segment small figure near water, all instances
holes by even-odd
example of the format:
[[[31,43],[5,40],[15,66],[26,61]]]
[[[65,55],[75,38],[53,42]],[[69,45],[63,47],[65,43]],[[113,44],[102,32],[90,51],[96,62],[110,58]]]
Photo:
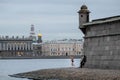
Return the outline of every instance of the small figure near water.
[[[87,59],[85,55],[84,54],[80,63],[80,68],[82,68],[85,64]]]
[[[75,66],[74,63],[74,57],[73,56],[69,57],[71,58],[71,66]]]

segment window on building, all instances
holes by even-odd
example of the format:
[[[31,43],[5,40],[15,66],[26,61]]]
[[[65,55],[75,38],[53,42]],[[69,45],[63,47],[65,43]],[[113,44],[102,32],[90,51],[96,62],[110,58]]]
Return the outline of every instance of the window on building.
[[[52,52],[52,49],[51,50]]]
[[[74,52],[74,47],[73,50]]]
[[[83,15],[80,16],[83,17]]]

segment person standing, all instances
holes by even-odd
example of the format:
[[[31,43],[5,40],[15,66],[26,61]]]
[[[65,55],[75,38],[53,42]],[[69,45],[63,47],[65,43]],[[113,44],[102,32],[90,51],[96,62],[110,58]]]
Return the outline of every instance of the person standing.
[[[80,68],[82,68],[85,64],[87,59],[85,55],[83,55],[83,57],[80,63]]]
[[[74,63],[74,58],[75,57],[71,56],[71,66],[75,66]]]

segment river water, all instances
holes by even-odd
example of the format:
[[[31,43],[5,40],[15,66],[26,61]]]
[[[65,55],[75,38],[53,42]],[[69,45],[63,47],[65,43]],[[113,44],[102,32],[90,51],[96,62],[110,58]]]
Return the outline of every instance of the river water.
[[[0,60],[0,80],[27,80],[29,79],[19,78],[10,77],[7,75],[10,75],[18,73],[27,72],[35,70],[44,69],[57,68],[68,67],[72,67],[71,64],[71,60],[69,59],[12,59],[14,60],[10,59],[6,59],[8,60]],[[79,67],[80,61],[80,59],[76,59],[74,60],[74,64],[75,66],[73,67]]]

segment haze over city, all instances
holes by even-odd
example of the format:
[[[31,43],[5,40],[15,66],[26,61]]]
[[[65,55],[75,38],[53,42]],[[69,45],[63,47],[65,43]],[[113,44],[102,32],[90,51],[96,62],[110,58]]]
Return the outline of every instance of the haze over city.
[[[64,39],[62,38],[75,38],[79,39],[83,37],[83,36],[82,32],[78,29],[79,24],[78,23],[78,14],[77,12],[83,4],[87,5],[89,10],[91,11],[90,16],[90,20],[112,16],[115,16],[120,14],[120,0],[69,0],[71,1],[67,0],[0,0],[0,36],[7,36],[5,35],[12,36],[21,36],[26,35],[24,36],[29,36],[31,24],[34,24],[35,28],[36,35],[40,32],[43,36],[43,40]]]

